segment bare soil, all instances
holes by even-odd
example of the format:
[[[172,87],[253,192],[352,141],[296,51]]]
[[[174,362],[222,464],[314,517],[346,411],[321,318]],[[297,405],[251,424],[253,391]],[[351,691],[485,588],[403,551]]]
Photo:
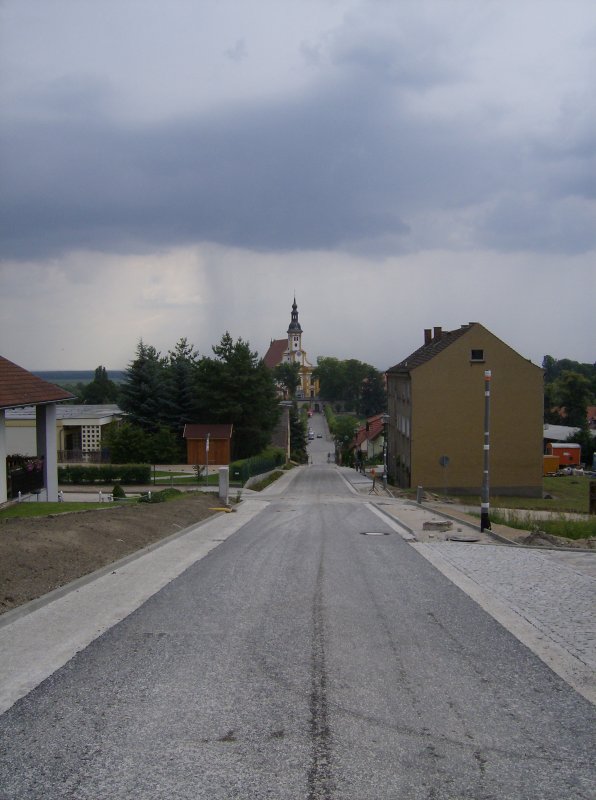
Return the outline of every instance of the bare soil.
[[[0,522],[0,614],[38,597],[175,533],[218,512],[211,509],[221,505],[215,496],[197,493],[189,493],[180,498],[163,503],[126,505],[110,504],[103,509],[57,514],[51,516],[7,519]]]

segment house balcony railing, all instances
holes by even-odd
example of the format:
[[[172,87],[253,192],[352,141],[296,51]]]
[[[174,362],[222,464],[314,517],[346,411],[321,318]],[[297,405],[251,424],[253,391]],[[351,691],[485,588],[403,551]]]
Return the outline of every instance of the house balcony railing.
[[[58,450],[57,458],[59,464],[73,463],[77,464],[84,463],[97,464],[106,463],[110,463],[110,454],[108,448],[104,448],[100,450],[90,451],[84,451],[80,449],[62,450]]]

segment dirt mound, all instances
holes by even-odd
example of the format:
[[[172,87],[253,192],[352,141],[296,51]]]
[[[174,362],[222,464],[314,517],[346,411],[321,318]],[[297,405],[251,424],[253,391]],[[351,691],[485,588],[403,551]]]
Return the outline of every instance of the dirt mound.
[[[0,522],[0,614],[46,593],[217,513],[211,509],[221,505],[215,496],[197,493],[190,493],[169,502],[154,504],[108,505],[103,509],[68,513],[42,517],[6,519]]]
[[[558,547],[578,549],[596,549],[596,539],[592,538],[575,540],[550,534],[543,531],[534,531],[525,536],[518,538],[518,543],[526,545],[552,547]]]

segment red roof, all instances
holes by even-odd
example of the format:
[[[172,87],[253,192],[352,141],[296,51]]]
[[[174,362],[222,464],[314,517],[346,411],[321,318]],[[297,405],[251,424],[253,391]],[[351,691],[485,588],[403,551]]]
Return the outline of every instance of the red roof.
[[[369,430],[367,431],[365,426],[358,427],[355,437],[355,445],[360,446],[364,441],[376,439],[379,435],[383,433],[383,414],[379,414],[367,419]]]
[[[74,395],[63,389],[36,376],[0,355],[0,408],[13,408],[30,405],[41,405],[73,399]]]
[[[183,433],[183,438],[188,439],[205,439],[208,433],[211,440],[220,439],[231,439],[233,426],[234,425],[226,423],[224,424],[186,424]]]
[[[284,352],[288,349],[288,339],[280,339],[278,340],[272,340],[268,350],[264,357],[263,361],[268,368],[272,369],[282,362]]]

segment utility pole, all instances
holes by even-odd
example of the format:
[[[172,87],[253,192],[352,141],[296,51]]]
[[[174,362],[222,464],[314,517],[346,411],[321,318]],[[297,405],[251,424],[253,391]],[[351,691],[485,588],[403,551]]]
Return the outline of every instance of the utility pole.
[[[484,393],[485,397],[484,412],[484,434],[483,457],[483,477],[481,501],[481,531],[490,530],[491,526],[489,512],[490,508],[489,493],[490,495],[489,480],[489,464],[490,442],[490,384],[492,375],[490,370],[484,371]]]

